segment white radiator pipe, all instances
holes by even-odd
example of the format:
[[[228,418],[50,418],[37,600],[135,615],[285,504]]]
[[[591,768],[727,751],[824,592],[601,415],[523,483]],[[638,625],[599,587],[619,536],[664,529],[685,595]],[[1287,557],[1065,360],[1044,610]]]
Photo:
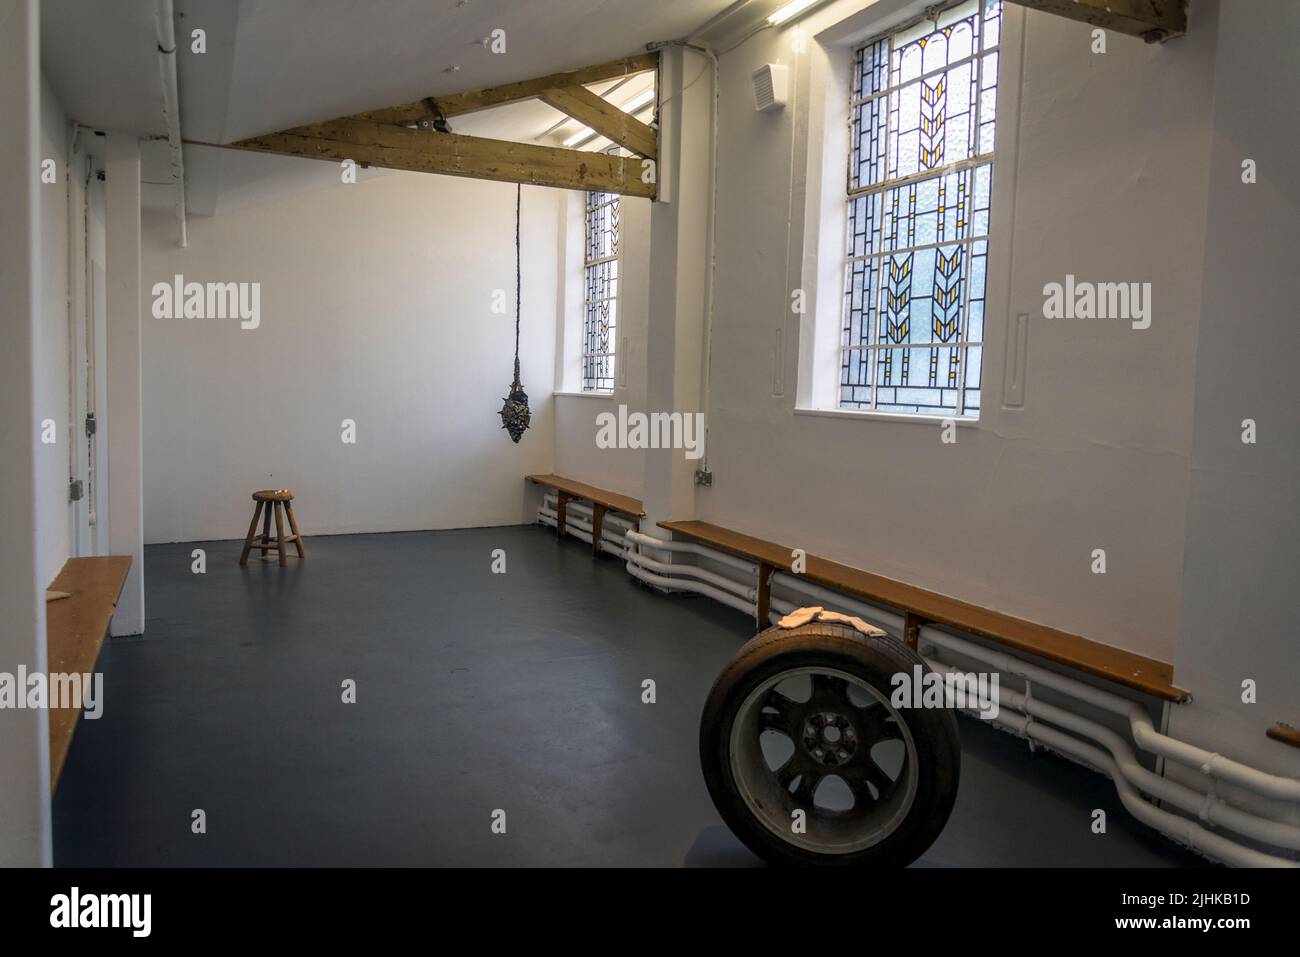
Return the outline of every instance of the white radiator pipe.
[[[602,551],[623,558],[626,550],[624,546],[609,538],[608,534],[602,534],[602,539],[599,546]],[[577,528],[566,522],[566,534],[572,535],[580,540],[590,544],[592,536],[590,532]],[[554,515],[547,515],[543,512],[540,518],[541,523],[554,527],[558,524]]]
[[[666,589],[691,591],[713,598],[721,603],[746,613],[752,617],[754,613],[753,603],[708,584],[687,579],[662,577],[639,567],[629,559],[626,566],[629,574],[641,581]]]
[[[617,512],[607,511],[605,515],[605,522],[613,524],[623,529],[635,528],[635,523]],[[585,516],[591,516],[593,512],[593,507],[579,500],[570,500],[566,506],[566,510],[573,510]],[[552,493],[547,493],[543,499],[545,506],[553,510],[557,510],[558,504],[557,497]]]
[[[576,514],[566,514],[566,529],[580,529],[590,537],[593,527],[591,522]],[[623,537],[618,531],[607,528],[602,528],[602,540],[608,540],[625,548]],[[554,527],[558,518],[557,512],[546,508],[539,509],[539,515],[549,519],[548,524]]]
[[[593,531],[593,526],[579,517],[571,515],[566,515],[566,533],[582,533],[578,536],[590,544]],[[620,557],[626,546],[622,536],[607,529],[602,529],[602,543],[607,542],[618,546]],[[559,516],[554,512],[544,508],[539,511],[539,515],[545,520],[545,524],[555,527]]]
[[[1008,708],[1046,721],[1101,744],[1110,753],[1117,771],[1125,780],[1153,797],[1165,801],[1210,823],[1223,826],[1245,836],[1279,847],[1300,850],[1300,827],[1264,819],[1226,804],[1221,800],[1154,773],[1141,765],[1126,742],[1110,728],[1043,701],[1010,689],[1000,688],[997,700],[998,708]],[[965,674],[960,670],[936,659],[925,658],[931,668],[942,674]]]
[[[707,582],[721,589],[745,599],[750,605],[748,610],[752,615],[757,596],[757,590],[696,565],[662,563],[629,549],[626,557],[629,562],[664,576],[671,576],[684,574],[696,579]]]
[[[1229,839],[1209,831],[1192,821],[1155,807],[1142,798],[1124,777],[1109,754],[1046,725],[1035,722],[1028,716],[1012,711],[1003,711],[991,722],[1086,763],[1110,777],[1124,806],[1134,817],[1176,841],[1234,866],[1296,868],[1298,863],[1242,846]]]
[[[1300,781],[1263,772],[1220,755],[1171,738],[1155,730],[1147,714],[1135,703],[1117,695],[930,627],[924,627],[920,633],[920,639],[985,663],[1001,671],[1021,676],[1128,719],[1134,740],[1139,747],[1198,770],[1202,773],[1273,799],[1290,802],[1300,802]]]
[[[637,531],[629,531],[626,536],[629,541],[644,547],[659,550],[666,553],[683,553],[694,554],[733,568],[746,574],[756,581],[757,565],[696,543],[662,540]]]

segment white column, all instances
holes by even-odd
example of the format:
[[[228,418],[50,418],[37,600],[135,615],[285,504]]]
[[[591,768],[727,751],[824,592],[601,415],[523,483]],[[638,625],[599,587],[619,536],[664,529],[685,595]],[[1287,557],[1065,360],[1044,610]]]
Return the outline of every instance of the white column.
[[[646,354],[646,411],[691,414],[702,411],[701,387],[706,278],[708,273],[707,240],[710,168],[711,76],[692,83],[702,70],[711,72],[711,64],[698,53],[674,47],[664,49],[661,62],[661,140],[658,172],[659,196],[651,208],[649,308]],[[648,449],[645,456],[644,504],[647,514],[646,529],[653,534],[655,522],[667,519],[687,520],[695,517],[694,473],[701,461],[688,459],[682,449]]]
[[[40,439],[34,392],[35,340],[40,307],[38,190],[39,186],[39,17],[36,0],[0,0],[0,118],[5,132],[0,141],[0,224],[0,334],[5,345],[0,354],[0,485],[0,671],[16,676],[20,667],[32,671],[46,671],[44,583],[37,579],[36,457]],[[48,866],[52,862],[49,789],[48,711],[0,709],[0,866]]]
[[[139,140],[131,133],[109,133],[106,145],[106,188],[107,424],[110,554],[132,556],[132,564],[110,629],[113,636],[137,635],[144,631],[142,460],[141,283],[141,197]]]
[[[1218,11],[1206,249],[1201,267],[1202,300],[1197,339],[1193,430],[1183,563],[1182,613],[1173,663],[1175,683],[1193,692],[1192,704],[1171,709],[1169,733],[1276,774],[1300,777],[1300,751],[1264,736],[1273,722],[1296,722],[1300,700],[1300,653],[1296,640],[1295,596],[1300,592],[1300,544],[1296,536],[1297,477],[1300,473],[1300,381],[1294,368],[1300,345],[1295,296],[1296,214],[1300,198],[1293,162],[1300,149],[1300,133],[1293,122],[1280,122],[1279,104],[1296,103],[1300,89],[1293,53],[1300,38],[1300,9],[1285,0],[1264,0],[1249,4],[1223,4]],[[1203,777],[1198,771],[1166,763],[1166,775],[1184,780]],[[1300,809],[1281,809],[1293,823],[1300,823]],[[1196,25],[1215,30],[1215,12]],[[1243,182],[1247,160],[1254,171],[1253,182]],[[1255,696],[1244,701],[1247,680]]]

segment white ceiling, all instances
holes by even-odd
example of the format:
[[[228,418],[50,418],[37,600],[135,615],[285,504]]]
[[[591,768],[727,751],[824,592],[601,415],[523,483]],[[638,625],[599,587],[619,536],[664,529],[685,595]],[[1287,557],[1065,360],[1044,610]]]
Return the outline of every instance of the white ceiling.
[[[642,51],[649,42],[690,36],[725,10],[749,6],[750,0],[367,0],[174,0],[183,137],[217,143],[406,101],[506,83],[577,68]],[[67,115],[95,128],[135,130],[154,135],[163,133],[153,0],[41,0],[43,67]],[[338,182],[337,170],[328,164],[187,145],[185,152],[188,207],[197,216],[281,194],[322,188]],[[534,140],[564,118],[541,103],[527,102],[452,119],[455,131],[515,140]],[[146,183],[164,180],[163,151],[151,144],[144,171]],[[505,31],[506,53],[494,55],[481,41],[497,27]],[[146,185],[146,199],[164,208],[172,203],[169,187]],[[190,33],[198,27],[206,31],[207,53],[190,52]],[[631,83],[611,96],[620,103],[637,91]],[[562,139],[577,128],[572,124],[554,131],[552,139]],[[758,0],[754,7],[771,7],[771,0]]]
[[[244,0],[239,9],[236,76],[232,82],[224,134],[235,139],[380,106],[536,77],[601,62],[643,50],[646,42],[684,37],[730,4],[730,0],[385,0],[363,3],[352,0]],[[496,27],[505,30],[506,53],[493,55],[481,42]]]
[[[41,0],[42,69],[67,115],[104,129],[136,130],[151,134],[165,134],[153,1],[101,3],[84,0]]]

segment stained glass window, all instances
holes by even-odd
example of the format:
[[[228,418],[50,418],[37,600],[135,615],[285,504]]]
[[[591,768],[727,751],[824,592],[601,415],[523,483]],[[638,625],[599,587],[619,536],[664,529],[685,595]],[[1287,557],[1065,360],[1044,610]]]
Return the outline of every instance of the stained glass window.
[[[589,191],[586,195],[585,216],[584,286],[584,319],[582,349],[582,391],[612,391],[614,383],[615,342],[620,232],[620,197],[616,194]]]
[[[848,196],[845,318],[841,343],[840,407],[898,413],[978,417],[1001,11],[1001,0],[966,0],[914,25],[872,41],[856,52],[851,91],[852,128]]]

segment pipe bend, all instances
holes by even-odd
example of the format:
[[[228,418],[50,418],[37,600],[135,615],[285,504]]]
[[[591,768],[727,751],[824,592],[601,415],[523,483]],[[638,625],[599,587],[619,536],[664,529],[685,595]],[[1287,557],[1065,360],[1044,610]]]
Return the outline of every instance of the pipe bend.
[[[683,553],[694,554],[753,576],[757,576],[757,568],[754,564],[733,556],[724,554],[694,542],[659,539],[635,530],[629,530],[625,534],[628,540],[640,546],[666,553]]]
[[[627,571],[635,578],[666,589],[675,589],[694,592],[711,597],[720,602],[752,616],[755,611],[753,604],[739,597],[723,591],[705,583],[681,579],[668,579],[638,567],[629,559],[626,564]]]
[[[1212,790],[1208,793],[1199,792],[1173,779],[1160,776],[1141,765],[1127,742],[1110,728],[1065,709],[1008,689],[1003,689],[998,696],[999,708],[1006,707],[1025,714],[1031,720],[1036,717],[1103,746],[1110,754],[1123,778],[1140,791],[1170,803],[1188,813],[1264,843],[1295,851],[1300,850],[1300,827],[1283,822],[1273,821],[1218,800]],[[961,670],[942,661],[926,658],[927,662],[934,670],[944,674],[963,674]]]
[[[628,562],[658,573],[669,581],[680,581],[678,575],[687,575],[709,583],[722,590],[735,593],[750,602],[756,602],[756,589],[746,587],[742,584],[713,573],[699,566],[682,564],[676,565],[662,563],[629,550]]]
[[[927,626],[920,631],[923,640],[993,666],[1008,673],[1014,673],[1127,719],[1135,742],[1140,748],[1263,796],[1290,803],[1300,803],[1300,781],[1264,772],[1157,732],[1143,710],[1131,700],[1026,662],[1016,660],[1007,655]]]

